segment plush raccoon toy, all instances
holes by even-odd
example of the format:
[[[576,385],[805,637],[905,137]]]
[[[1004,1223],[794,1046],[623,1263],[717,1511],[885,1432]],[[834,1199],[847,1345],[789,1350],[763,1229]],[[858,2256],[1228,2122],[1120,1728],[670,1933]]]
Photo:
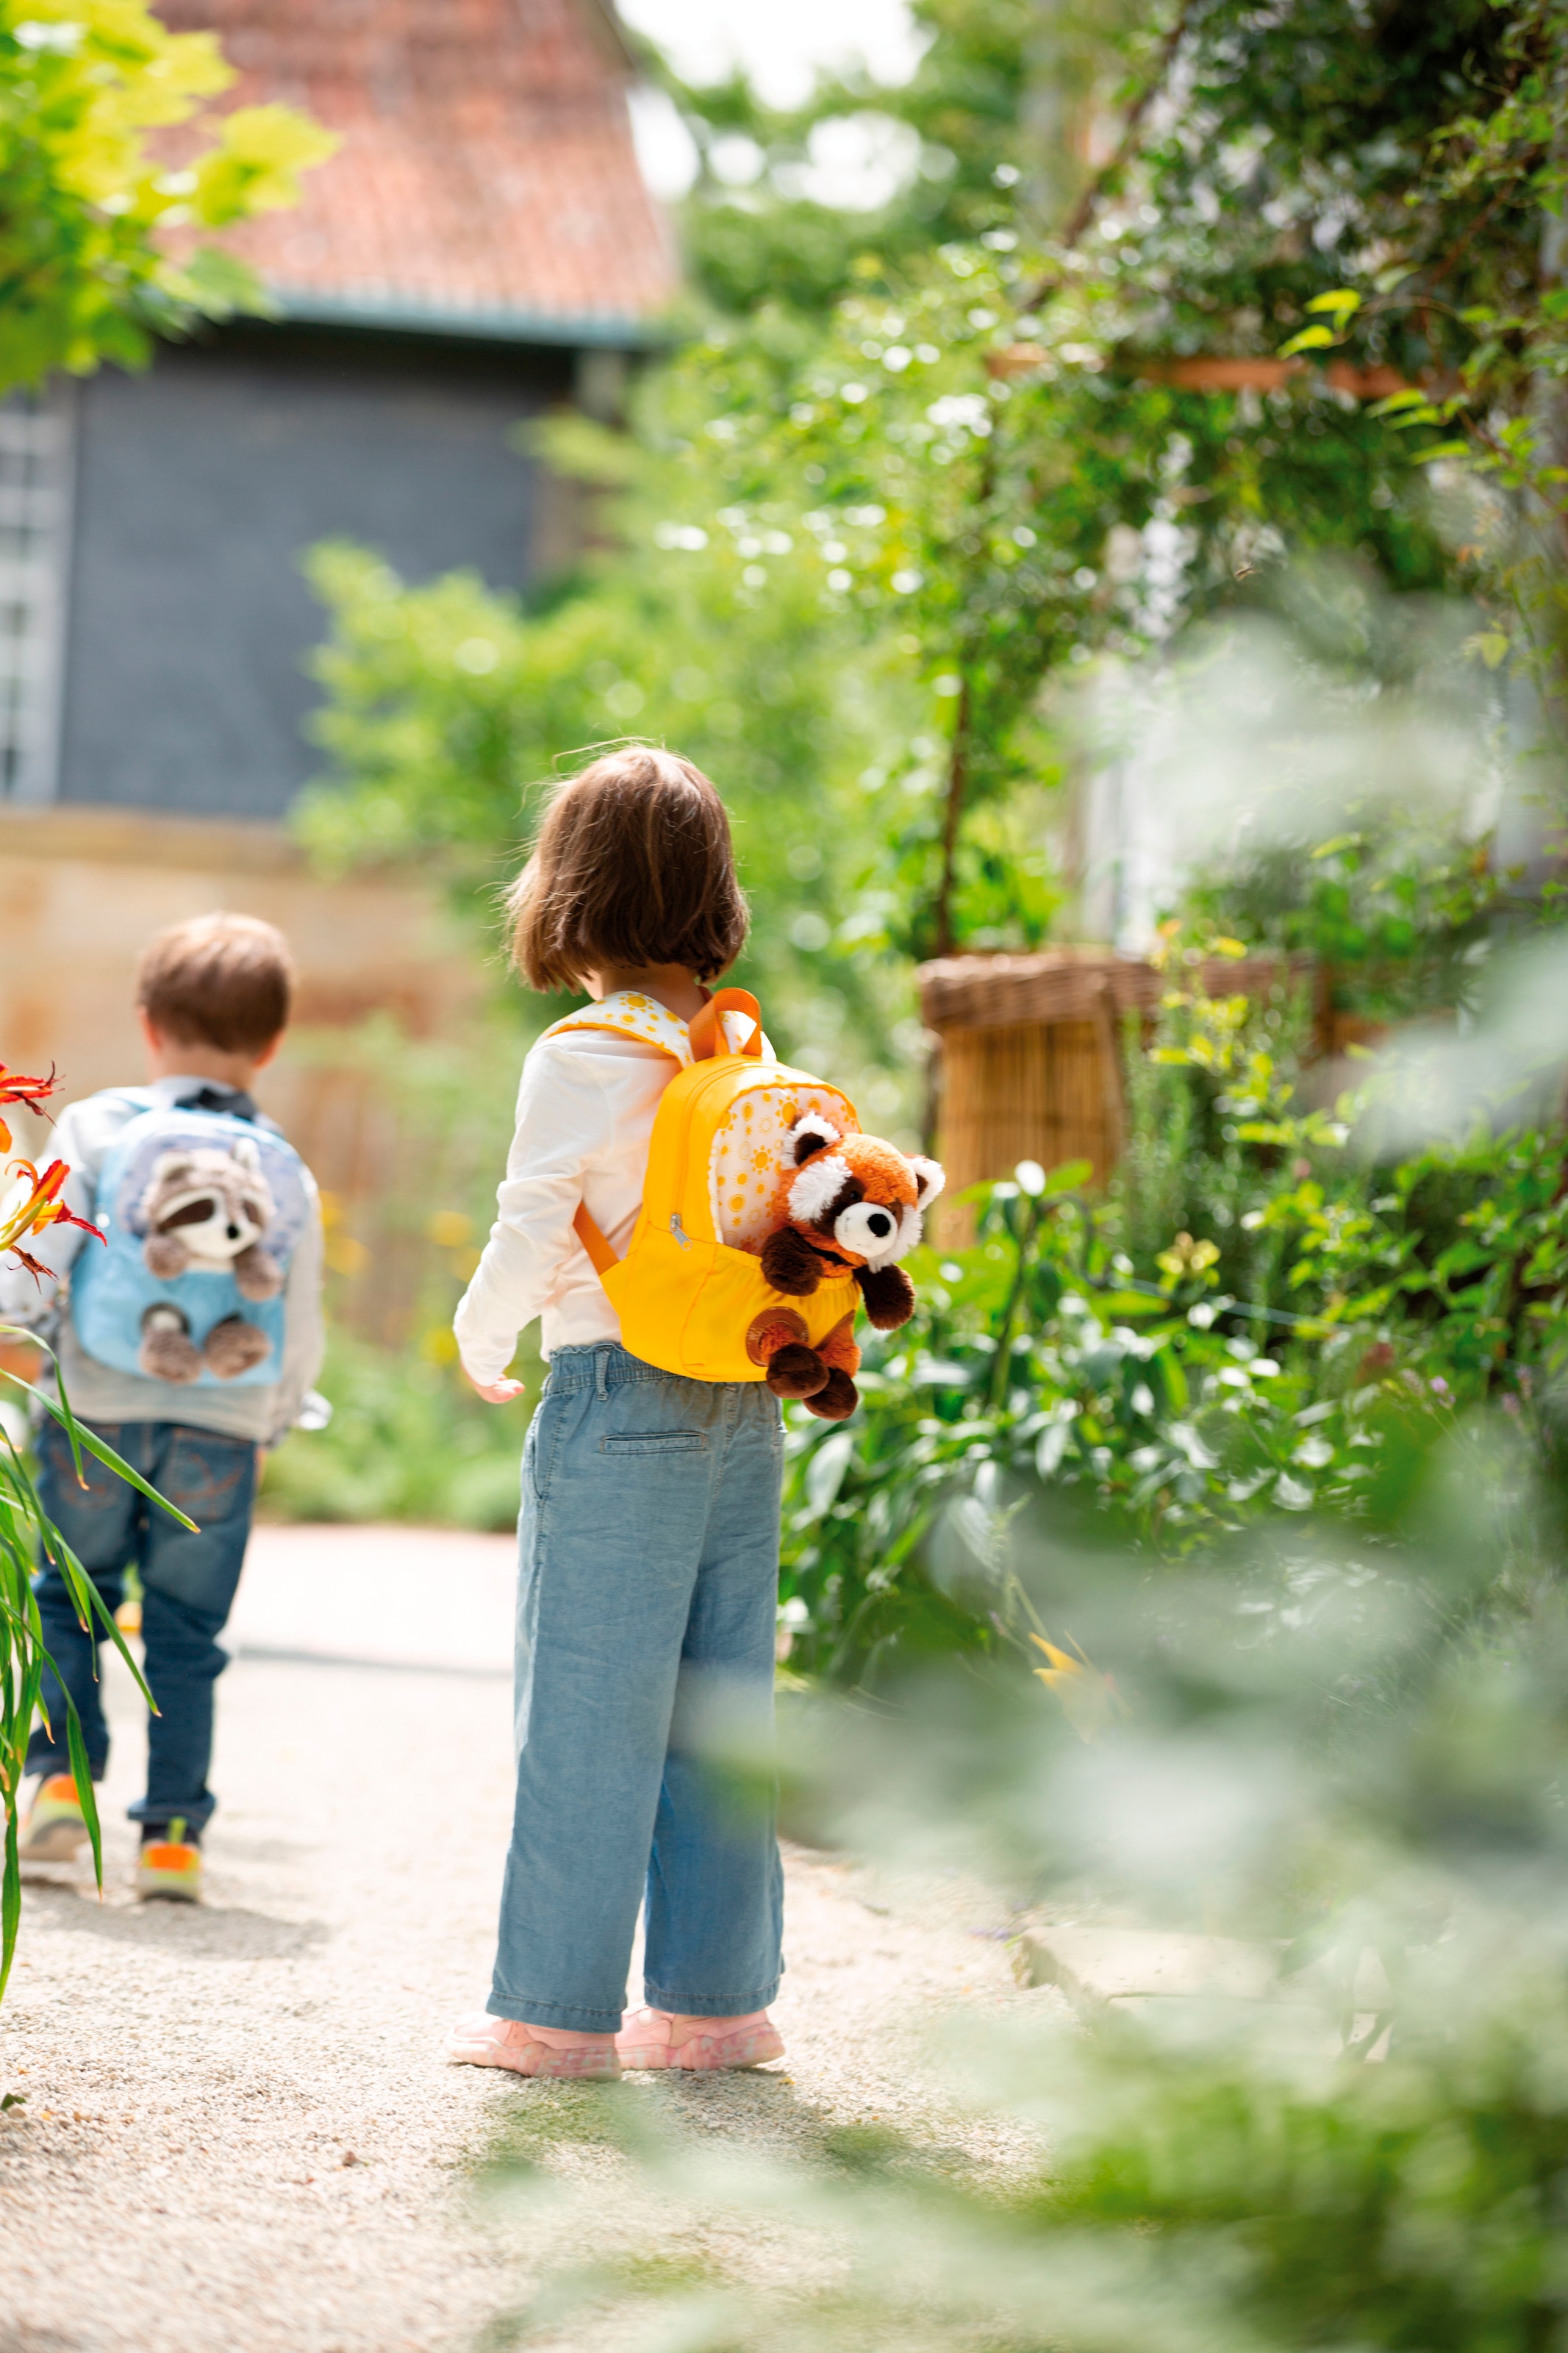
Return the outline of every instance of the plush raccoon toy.
[[[156,1162],[140,1208],[146,1233],[142,1254],[149,1272],[164,1282],[188,1273],[230,1274],[244,1300],[261,1301],[275,1297],[284,1282],[280,1268],[261,1245],[275,1208],[254,1145],[242,1140],[226,1148],[195,1148],[166,1153]],[[266,1358],[271,1345],[260,1328],[237,1314],[225,1317],[210,1329],[199,1351],[192,1340],[190,1323],[179,1305],[163,1300],[148,1306],[142,1319],[141,1369],[155,1378],[193,1381],[205,1367],[221,1379],[231,1379]]]

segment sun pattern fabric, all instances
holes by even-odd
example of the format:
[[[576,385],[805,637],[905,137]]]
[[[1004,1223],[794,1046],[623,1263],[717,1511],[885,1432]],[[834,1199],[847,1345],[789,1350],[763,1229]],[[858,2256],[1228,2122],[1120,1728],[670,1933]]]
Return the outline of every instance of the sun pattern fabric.
[[[671,1055],[684,1068],[692,1059],[688,1026],[656,1000],[639,992],[622,991],[567,1016],[552,1026],[546,1035],[557,1036],[574,1029],[610,1029],[618,1034],[630,1035]]]
[[[710,1197],[716,1232],[727,1245],[758,1254],[783,1219],[779,1191],[789,1168],[788,1132],[807,1111],[818,1113],[843,1133],[848,1128],[842,1098],[829,1089],[801,1084],[752,1089],[739,1099],[714,1139],[710,1163]]]
[[[620,991],[563,1018],[545,1033],[552,1037],[575,1029],[611,1031],[637,1038],[671,1055],[684,1068],[693,1060],[688,1026],[657,1000],[640,992]],[[721,1016],[731,1051],[741,1052],[752,1027],[745,1014],[730,1012]],[[765,1035],[763,1042],[764,1055],[772,1055]]]

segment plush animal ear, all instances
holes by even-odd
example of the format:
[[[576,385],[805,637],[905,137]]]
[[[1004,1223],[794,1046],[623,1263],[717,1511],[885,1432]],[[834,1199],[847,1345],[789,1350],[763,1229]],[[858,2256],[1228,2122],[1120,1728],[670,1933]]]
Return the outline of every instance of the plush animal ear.
[[[925,1155],[911,1155],[909,1164],[915,1176],[917,1188],[916,1206],[921,1211],[943,1190],[946,1174],[941,1165]]]
[[[839,1134],[824,1116],[816,1113],[806,1113],[789,1132],[785,1140],[790,1148],[795,1165],[798,1167],[814,1154],[828,1148],[841,1140]]]
[[[151,1175],[151,1186],[159,1187],[171,1182],[179,1175],[190,1173],[194,1166],[189,1152],[174,1150],[161,1155],[154,1162]]]
[[[239,1167],[248,1173],[259,1174],[261,1164],[258,1147],[252,1139],[244,1138],[236,1142],[230,1148],[230,1156]]]

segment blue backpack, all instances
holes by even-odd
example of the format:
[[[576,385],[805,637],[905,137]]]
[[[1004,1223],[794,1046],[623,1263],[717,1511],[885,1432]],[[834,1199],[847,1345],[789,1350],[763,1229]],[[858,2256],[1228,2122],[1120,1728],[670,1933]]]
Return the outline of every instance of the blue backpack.
[[[87,1243],[74,1260],[69,1308],[77,1336],[85,1353],[108,1367],[178,1385],[268,1386],[280,1378],[285,1325],[284,1291],[289,1263],[311,1210],[305,1164],[279,1133],[236,1116],[188,1105],[144,1109],[123,1128],[102,1166],[92,1215],[108,1246]]]

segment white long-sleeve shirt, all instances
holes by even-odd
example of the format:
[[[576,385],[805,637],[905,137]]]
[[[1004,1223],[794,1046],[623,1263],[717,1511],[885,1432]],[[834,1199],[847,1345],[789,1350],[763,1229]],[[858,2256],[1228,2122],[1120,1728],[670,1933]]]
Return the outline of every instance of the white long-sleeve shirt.
[[[544,1357],[562,1346],[621,1342],[620,1322],[573,1227],[582,1203],[618,1257],[627,1250],[641,1202],[655,1114],[665,1088],[680,1066],[671,1054],[641,1039],[587,1028],[544,1035],[524,1060],[506,1177],[498,1189],[498,1219],[453,1322],[461,1360],[470,1377],[485,1387],[503,1377],[522,1330],[539,1315]],[[649,1031],[685,1039],[685,1026],[642,997],[618,1006],[613,997],[599,1009],[605,1018],[624,1018],[628,1003]],[[745,1015],[724,1015],[731,1045],[738,1048],[752,1026]]]
[[[559,1346],[620,1342],[619,1320],[573,1227],[583,1203],[614,1250],[625,1254],[640,1206],[654,1118],[661,1094],[679,1066],[658,1048],[613,1033],[578,1030],[540,1039],[525,1059],[518,1097],[516,1128],[489,1242],[456,1314],[454,1326],[463,1366],[473,1379],[487,1386],[503,1376],[523,1328],[541,1315],[542,1354],[548,1358]]]
[[[284,1293],[285,1325],[280,1379],[273,1384],[178,1386],[101,1365],[80,1347],[68,1311],[69,1269],[88,1238],[79,1228],[55,1223],[27,1241],[28,1252],[47,1270],[41,1284],[24,1267],[0,1262],[0,1321],[35,1329],[57,1350],[72,1410],[92,1424],[142,1420],[173,1421],[273,1446],[292,1428],[321,1369],[324,1347],[321,1294],[322,1238],[315,1186],[307,1170],[304,1176],[311,1210],[290,1260]],[[47,1158],[65,1160],[71,1173],[62,1191],[65,1204],[79,1216],[91,1218],[102,1166],[124,1126],[146,1108],[174,1109],[198,1089],[213,1092],[210,1081],[168,1076],[141,1089],[107,1090],[64,1108],[50,1135]],[[39,1385],[52,1387],[47,1371]]]

